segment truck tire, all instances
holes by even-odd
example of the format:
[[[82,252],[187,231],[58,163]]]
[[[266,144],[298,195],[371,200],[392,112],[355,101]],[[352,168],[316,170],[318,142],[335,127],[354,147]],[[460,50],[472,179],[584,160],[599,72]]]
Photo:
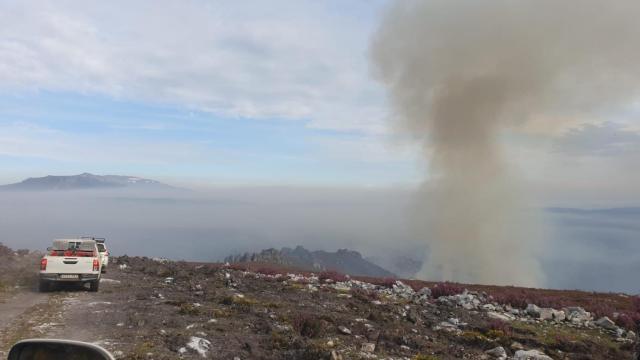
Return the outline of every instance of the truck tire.
[[[89,291],[93,292],[97,292],[99,289],[99,285],[100,279],[93,281],[90,282]]]
[[[106,266],[102,266],[101,272],[102,274],[106,273]]]
[[[39,292],[48,292],[50,289],[50,285],[48,282],[41,280],[40,279],[38,288]]]

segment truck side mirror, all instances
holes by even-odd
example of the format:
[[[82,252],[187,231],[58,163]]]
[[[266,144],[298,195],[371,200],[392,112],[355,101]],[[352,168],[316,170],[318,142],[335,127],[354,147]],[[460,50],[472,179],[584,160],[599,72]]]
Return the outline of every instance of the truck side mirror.
[[[9,353],[8,360],[14,360],[63,359],[103,360],[114,360],[114,357],[107,351],[101,347],[93,344],[83,342],[67,340],[43,339],[30,339],[17,342],[11,349]]]
[[[47,252],[53,251],[52,250],[53,248],[52,247],[48,247],[46,248]]]

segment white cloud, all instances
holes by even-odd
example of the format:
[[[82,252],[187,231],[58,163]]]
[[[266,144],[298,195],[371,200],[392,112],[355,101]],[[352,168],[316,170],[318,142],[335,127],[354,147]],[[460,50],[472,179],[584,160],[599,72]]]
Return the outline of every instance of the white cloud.
[[[232,117],[303,119],[312,127],[378,133],[385,131],[383,98],[381,90],[370,78],[366,53],[371,24],[356,17],[346,18],[332,11],[330,3],[304,2],[169,1],[150,1],[71,2],[63,1],[36,2],[26,1],[3,2],[0,11],[0,90],[15,91],[37,89],[104,94],[125,99],[174,104]],[[357,7],[363,4],[353,3],[343,7]]]

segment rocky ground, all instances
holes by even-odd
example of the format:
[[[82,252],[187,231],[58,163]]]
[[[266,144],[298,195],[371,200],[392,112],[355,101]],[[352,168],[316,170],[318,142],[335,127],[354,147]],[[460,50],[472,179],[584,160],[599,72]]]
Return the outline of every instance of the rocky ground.
[[[97,294],[74,288],[66,288],[42,294],[35,292],[34,272],[39,254],[12,254],[0,256],[0,281],[4,284],[0,300],[0,357],[18,339],[33,337],[71,338],[100,344],[122,359],[501,359],[632,359],[636,337],[631,324],[617,320],[635,306],[634,298],[618,294],[580,293],[621,309],[606,319],[574,305],[553,309],[532,304],[511,306],[497,301],[498,295],[491,295],[492,288],[484,290],[472,287],[467,291],[455,284],[433,284],[384,280],[365,282],[334,273],[319,274],[287,272],[280,269],[247,269],[237,266],[175,262],[158,259],[124,257],[114,258]]]

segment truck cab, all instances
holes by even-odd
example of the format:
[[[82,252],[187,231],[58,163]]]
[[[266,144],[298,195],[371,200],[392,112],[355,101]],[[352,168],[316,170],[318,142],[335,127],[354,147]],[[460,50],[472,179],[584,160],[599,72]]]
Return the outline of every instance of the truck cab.
[[[101,271],[102,269],[102,263],[96,240],[90,239],[58,239],[53,241],[53,245],[47,249],[49,253],[41,259],[39,278],[39,287],[40,291],[48,291],[52,286],[62,283],[74,283],[83,285],[88,283],[90,291],[98,291]]]
[[[109,259],[109,253],[105,243],[105,238],[94,238],[96,241],[101,261],[102,265],[101,272],[105,273],[108,265]]]

